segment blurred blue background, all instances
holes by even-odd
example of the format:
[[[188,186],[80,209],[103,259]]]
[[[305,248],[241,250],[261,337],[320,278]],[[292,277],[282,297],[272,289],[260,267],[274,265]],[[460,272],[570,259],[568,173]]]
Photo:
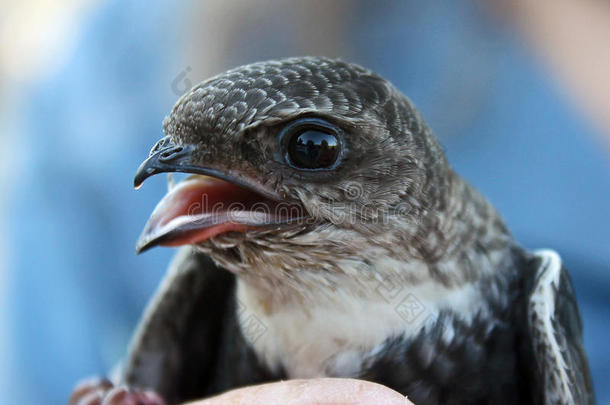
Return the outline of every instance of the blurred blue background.
[[[275,57],[308,54],[336,56],[365,65],[388,78],[415,102],[439,137],[454,167],[495,203],[518,240],[529,248],[554,248],[560,253],[573,277],[584,320],[586,342],[599,403],[610,404],[610,387],[603,383],[610,377],[609,315],[610,261],[610,171],[607,134],[593,123],[549,72],[497,9],[475,1],[380,2],[354,1],[322,2],[239,1],[173,2],[168,0],[128,1],[70,1],[50,11],[39,1],[24,2],[38,7],[25,12],[19,4],[7,6],[2,28],[3,76],[1,83],[2,138],[0,196],[0,266],[0,404],[63,404],[76,380],[88,375],[105,374],[121,359],[140,314],[162,276],[173,250],[158,248],[137,257],[133,252],[134,242],[154,205],[165,191],[165,178],[153,178],[137,193],[132,188],[133,173],[161,134],[161,122],[181,93],[204,78],[236,65]]]

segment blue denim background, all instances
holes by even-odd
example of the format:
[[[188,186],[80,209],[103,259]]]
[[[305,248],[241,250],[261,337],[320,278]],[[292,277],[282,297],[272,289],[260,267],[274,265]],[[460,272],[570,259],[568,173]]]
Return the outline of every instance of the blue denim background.
[[[155,0],[144,3],[133,1],[109,2],[91,16],[71,58],[61,71],[26,91],[26,105],[17,119],[20,136],[15,158],[19,165],[19,179],[8,196],[9,211],[5,212],[12,260],[9,270],[4,322],[0,327],[5,359],[0,365],[0,404],[64,404],[74,382],[85,375],[105,374],[121,356],[144,305],[158,283],[172,254],[171,249],[157,249],[135,257],[133,245],[152,208],[165,191],[164,178],[151,179],[138,193],[132,190],[132,176],[151,146],[161,135],[161,121],[177,98],[170,83],[185,66],[193,65],[178,52],[184,20],[192,4]],[[610,403],[610,388],[602,383],[610,376],[608,304],[610,241],[608,210],[610,206],[610,167],[600,139],[515,37],[468,0],[425,2],[357,2],[348,17],[349,58],[383,74],[414,101],[438,135],[454,167],[494,202],[518,240],[529,248],[553,247],[560,253],[572,275],[583,314],[586,343],[600,404]],[[227,53],[227,61],[241,63],[291,54],[293,40],[288,24],[270,11],[272,24],[244,26]]]

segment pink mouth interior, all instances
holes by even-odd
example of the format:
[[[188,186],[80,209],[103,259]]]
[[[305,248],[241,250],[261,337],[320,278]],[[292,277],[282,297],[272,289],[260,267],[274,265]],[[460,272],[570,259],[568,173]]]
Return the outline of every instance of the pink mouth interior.
[[[202,242],[219,234],[232,231],[244,232],[250,229],[287,222],[304,216],[302,207],[293,204],[281,206],[282,204],[249,190],[219,179],[203,176],[195,176],[179,183],[159,202],[146,225],[138,245],[145,246],[153,242],[165,246],[177,246]]]

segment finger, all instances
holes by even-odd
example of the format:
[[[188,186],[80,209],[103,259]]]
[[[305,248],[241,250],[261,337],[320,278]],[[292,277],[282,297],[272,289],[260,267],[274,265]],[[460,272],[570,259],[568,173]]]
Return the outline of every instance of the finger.
[[[368,405],[372,404],[381,405],[413,405],[408,399],[399,393],[379,384],[355,379],[325,378],[323,379],[292,380],[243,388],[231,391],[216,397],[190,403],[190,405]]]
[[[104,399],[101,405],[164,405],[165,403],[160,396],[151,391],[140,391],[131,389],[127,387],[116,387],[110,391]]]
[[[69,405],[74,405],[78,404],[80,400],[94,392],[100,391],[104,391],[112,388],[112,384],[109,380],[100,378],[89,378],[78,383],[74,389],[70,397],[69,401]]]
[[[89,393],[82,397],[81,398],[76,404],[77,405],[101,405],[105,393],[102,389],[98,389],[95,391],[89,392]]]

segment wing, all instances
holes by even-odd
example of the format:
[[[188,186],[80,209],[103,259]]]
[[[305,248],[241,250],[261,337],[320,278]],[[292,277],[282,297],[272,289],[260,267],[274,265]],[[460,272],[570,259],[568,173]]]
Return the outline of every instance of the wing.
[[[543,250],[535,253],[535,278],[531,287],[527,304],[527,316],[532,352],[535,358],[536,368],[536,386],[541,387],[535,395],[543,404],[593,404],[595,401],[589,369],[582,341],[582,325],[578,308],[570,278],[556,252],[549,250]]]
[[[232,274],[216,267],[210,259],[187,248],[179,250],[169,269],[167,275],[149,304],[132,340],[123,373],[124,382],[131,386],[152,388],[171,402],[194,390],[196,382],[209,381],[216,360],[216,356],[222,321],[226,314],[228,302],[234,282]],[[199,365],[198,370],[189,370],[186,365],[194,363]],[[193,345],[193,338],[198,338],[198,345]]]
[[[234,293],[235,287],[235,277],[227,271],[216,266],[206,255],[196,252],[191,248],[182,248],[170,266],[168,273],[146,310],[131,343],[126,363],[123,369],[123,383],[129,386],[149,388],[162,395],[169,404],[205,397],[233,387],[273,380],[274,376],[261,366],[253,351],[244,338],[237,321],[238,308]]]

